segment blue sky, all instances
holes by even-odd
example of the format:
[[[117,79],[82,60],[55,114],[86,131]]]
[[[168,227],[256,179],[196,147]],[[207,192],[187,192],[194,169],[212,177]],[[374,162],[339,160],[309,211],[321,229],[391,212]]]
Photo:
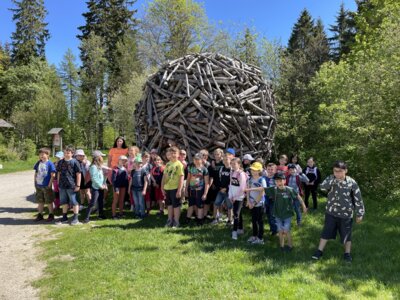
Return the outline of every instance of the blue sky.
[[[271,40],[275,39],[280,40],[285,46],[290,35],[293,26],[303,8],[307,8],[314,18],[321,18],[326,28],[334,22],[341,3],[344,2],[346,9],[356,10],[355,0],[203,0],[202,2],[209,20],[213,22],[221,22],[225,28],[247,25],[253,27],[262,35]],[[67,49],[71,48],[75,54],[79,55],[78,45],[80,41],[75,37],[79,32],[77,28],[85,23],[81,13],[86,12],[86,5],[84,0],[45,0],[45,4],[48,11],[47,21],[51,37],[46,46],[46,55],[50,63],[58,65]],[[12,12],[7,9],[13,7],[12,0],[0,0],[0,42],[10,42],[11,33],[16,29],[12,19]],[[147,0],[138,0],[134,6],[138,9],[139,17],[143,12],[143,7]]]

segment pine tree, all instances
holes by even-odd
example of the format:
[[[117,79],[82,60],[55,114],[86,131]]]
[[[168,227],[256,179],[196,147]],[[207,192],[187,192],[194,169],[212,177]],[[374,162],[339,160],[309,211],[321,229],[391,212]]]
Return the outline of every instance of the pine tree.
[[[80,85],[79,79],[78,68],[76,64],[76,58],[71,49],[68,49],[64,56],[59,68],[58,73],[61,79],[62,88],[66,97],[70,120],[75,120],[75,108],[77,101],[79,97],[79,83]]]
[[[236,50],[238,58],[244,62],[258,66],[260,65],[260,58],[257,52],[257,42],[256,44],[257,35],[252,33],[250,29],[251,28],[245,28],[244,33],[242,38],[240,38],[237,42]]]
[[[17,7],[10,10],[13,12],[13,21],[16,21],[16,30],[12,34],[12,61],[16,64],[28,64],[32,59],[32,57],[39,57],[45,60],[45,45],[50,36],[47,27],[48,24],[44,22],[47,12],[44,6],[44,0],[13,0],[13,2]]]
[[[355,27],[354,14],[351,12],[345,9],[343,2],[336,18],[336,25],[331,25],[329,30],[333,33],[333,37],[329,38],[331,49],[331,56],[334,61],[338,62],[342,56],[349,53],[352,45],[355,41],[356,28]]]
[[[314,23],[310,14],[305,8],[301,13],[301,14],[293,29],[290,37],[288,43],[287,49],[289,53],[293,53],[297,50],[305,50],[308,45],[309,45],[310,41],[314,35]]]

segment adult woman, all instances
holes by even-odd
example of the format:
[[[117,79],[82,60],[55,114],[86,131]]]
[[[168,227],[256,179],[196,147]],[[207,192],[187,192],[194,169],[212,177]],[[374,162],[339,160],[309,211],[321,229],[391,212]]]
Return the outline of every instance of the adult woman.
[[[112,169],[118,166],[118,161],[120,156],[124,155],[127,156],[128,154],[128,148],[126,145],[125,139],[120,136],[116,138],[114,143],[113,148],[110,149],[108,156],[108,167]]]

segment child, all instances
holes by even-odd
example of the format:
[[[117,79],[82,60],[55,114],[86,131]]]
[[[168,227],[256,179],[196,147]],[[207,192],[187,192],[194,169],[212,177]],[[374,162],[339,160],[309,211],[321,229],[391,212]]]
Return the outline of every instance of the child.
[[[124,155],[121,155],[119,158],[117,167],[113,169],[112,174],[112,182],[114,194],[113,193],[112,212],[112,218],[115,220],[124,217],[124,201],[125,197],[126,189],[129,183],[128,179],[128,175],[126,167],[127,162],[128,158]],[[116,210],[117,202],[119,207],[119,215],[116,214]]]
[[[267,217],[270,229],[270,232],[272,236],[276,235],[277,233],[277,228],[275,219],[273,213],[273,206],[274,204],[272,200],[266,194],[265,199],[265,210]],[[273,187],[275,186],[275,182],[274,177],[276,173],[276,167],[277,167],[275,163],[268,163],[266,167],[266,176],[264,177],[266,181],[267,187]]]
[[[285,176],[288,175],[288,166],[287,168],[288,159],[287,155],[283,154],[279,156],[279,165],[277,167],[277,172],[281,172],[284,173]]]
[[[231,161],[231,172],[229,190],[229,198],[233,205],[233,210],[234,222],[232,234],[232,239],[237,240],[238,234],[243,234],[243,226],[242,211],[241,211],[245,194],[247,178],[246,174],[241,168],[241,162],[239,158],[233,158]]]
[[[186,160],[187,156],[187,154],[185,150],[183,149],[181,149],[179,153],[179,157],[178,160],[183,164],[184,168],[185,169],[186,169],[188,164]]]
[[[216,209],[215,208],[215,204],[214,204],[218,191],[215,184],[217,182],[218,178],[218,172],[220,168],[224,166],[222,159],[223,154],[223,150],[218,148],[213,151],[214,156],[214,160],[211,160],[210,164],[208,168],[208,171],[210,179],[210,187],[207,196],[207,198],[204,204],[204,216],[207,216],[211,206],[212,205],[214,206],[213,213],[213,218],[215,218]]]
[[[103,156],[106,156],[101,151],[95,150],[92,155],[93,159],[89,169],[91,180],[91,198],[84,223],[88,223],[92,212],[96,203],[98,207],[98,219],[105,219],[103,210],[104,190],[107,189],[106,178],[104,175],[102,168],[103,166]]]
[[[41,148],[39,151],[39,160],[34,166],[35,173],[34,177],[34,181],[36,192],[35,196],[38,204],[38,214],[35,221],[43,221],[43,215],[44,205],[47,204],[49,212],[48,219],[47,217],[46,222],[52,222],[54,219],[53,208],[54,194],[52,189],[52,185],[54,177],[55,177],[56,169],[53,162],[49,161],[50,149],[46,148]]]
[[[301,198],[303,195],[302,186],[302,182],[307,183],[309,179],[305,175],[301,173],[298,176],[296,167],[293,163],[288,165],[289,174],[286,178],[286,185],[292,188]],[[300,203],[297,198],[294,201],[294,208],[296,215],[297,225],[301,227],[301,223],[302,217],[300,207]]]
[[[152,150],[151,148],[150,155],[150,163],[154,168],[156,159],[158,157],[158,153],[157,149],[153,148]]]
[[[55,198],[54,203],[54,209],[58,209],[60,207],[59,188],[57,178],[57,176],[55,176],[53,182],[53,186]],[[59,161],[64,158],[64,154],[63,151],[59,151],[55,154],[56,160],[54,164],[56,168]]]
[[[299,158],[297,154],[292,154],[290,159],[290,163],[295,165],[297,175],[301,175],[299,174],[303,173],[302,168],[299,163]]]
[[[303,171],[304,174],[308,177],[309,181],[305,186],[305,201],[306,207],[309,207],[309,202],[308,202],[311,192],[313,203],[313,209],[316,210],[317,208],[317,190],[321,177],[320,171],[319,170],[315,165],[314,159],[311,156],[307,161],[307,166]]]
[[[276,186],[274,187],[269,187],[264,190],[266,194],[274,203],[273,210],[273,214],[275,218],[279,236],[280,247],[282,251],[291,251],[293,247],[292,239],[290,232],[291,222],[291,218],[293,214],[293,201],[297,198],[300,202],[302,206],[304,214],[308,211],[301,198],[292,188],[285,186],[286,178],[285,173],[280,173],[276,173],[274,177]],[[285,238],[287,238],[287,244],[285,247]]]
[[[181,210],[181,194],[183,185],[184,177],[184,171],[182,163],[178,160],[179,154],[179,149],[174,146],[168,149],[168,156],[170,159],[165,168],[161,186],[163,194],[166,198],[165,202],[168,208],[168,219],[165,227],[171,227],[175,228],[179,227],[179,221]]]
[[[83,149],[77,149],[75,153],[75,157],[79,164],[82,172],[81,179],[80,194],[80,205],[81,203],[80,209],[81,211],[84,207],[85,200],[86,198],[88,205],[90,202],[91,197],[90,190],[90,178],[89,171],[90,163],[88,162]]]
[[[151,171],[151,182],[153,186],[154,190],[154,199],[159,205],[159,211],[158,215],[164,215],[164,208],[165,204],[164,197],[161,190],[161,185],[163,176],[164,168],[163,162],[160,156],[156,156],[155,160],[154,161],[155,164]]]
[[[60,204],[62,205],[63,213],[63,217],[56,223],[61,223],[65,224],[69,222],[68,221],[67,213],[70,205],[72,206],[74,214],[70,224],[72,225],[76,225],[80,224],[78,218],[79,208],[79,204],[77,200],[77,193],[79,192],[81,183],[81,171],[80,166],[77,160],[73,158],[74,150],[73,146],[67,146],[64,151],[64,157],[57,165],[58,179],[57,179],[59,187],[60,195]]]
[[[219,169],[218,174],[218,179],[219,180],[215,181],[217,191],[218,191],[215,201],[214,206],[214,211],[215,219],[211,224],[216,224],[220,221],[220,217],[222,214],[221,207],[224,203],[228,210],[227,214],[228,216],[227,225],[232,225],[232,211],[233,205],[229,198],[228,193],[229,186],[230,182],[231,166],[230,168],[231,159],[231,155],[224,155],[223,160],[224,166]]]
[[[150,176],[151,170],[153,167],[151,163],[150,162],[150,153],[146,151],[147,152],[144,152],[142,157],[143,167],[146,172],[146,174],[148,182],[150,182]],[[150,214],[150,211],[152,206],[151,199],[152,199],[151,194],[151,185],[148,184],[147,187],[146,193],[144,197],[147,211],[147,214]]]
[[[135,217],[142,219],[145,217],[145,201],[144,197],[145,197],[148,185],[148,175],[147,171],[143,166],[142,158],[139,154],[135,159],[134,168],[131,173],[131,180],[129,184],[129,188],[128,191],[133,194],[133,198],[135,202]]]
[[[208,169],[203,165],[202,156],[199,152],[194,157],[194,163],[188,166],[188,173],[186,193],[189,201],[189,207],[187,213],[187,219],[188,223],[190,222],[193,212],[194,205],[197,207],[197,219],[198,225],[204,225],[203,212],[204,202],[207,198],[207,194],[209,189],[209,176]]]
[[[341,241],[344,245],[344,260],[349,263],[352,261],[351,252],[352,219],[354,213],[356,216],[356,222],[360,223],[364,217],[365,209],[360,190],[355,180],[348,176],[346,176],[348,170],[345,161],[336,161],[333,167],[333,175],[328,176],[321,185],[321,189],[328,192],[324,226],[321,236],[320,242],[317,250],[312,257],[313,259],[317,260],[321,258],[323,254],[323,251],[329,239],[336,239],[337,232],[339,232]]]
[[[251,210],[253,235],[249,238],[248,242],[254,244],[264,244],[263,236],[264,230],[263,214],[264,196],[264,189],[267,188],[266,182],[264,178],[260,176],[262,171],[263,167],[261,163],[255,162],[250,167],[251,176],[249,180],[248,189],[246,189],[248,206]]]
[[[250,167],[251,165],[255,159],[250,155],[252,154],[245,154],[243,157],[243,162],[242,160],[243,165],[243,169],[247,174],[250,178],[251,174]]]
[[[129,176],[134,168],[134,161],[136,157],[140,152],[140,149],[136,146],[130,146],[128,149],[128,159],[127,166],[128,176]],[[134,209],[134,204],[133,195],[128,193],[129,195],[129,201],[131,205],[130,209],[133,213]],[[128,191],[129,193],[129,190]]]

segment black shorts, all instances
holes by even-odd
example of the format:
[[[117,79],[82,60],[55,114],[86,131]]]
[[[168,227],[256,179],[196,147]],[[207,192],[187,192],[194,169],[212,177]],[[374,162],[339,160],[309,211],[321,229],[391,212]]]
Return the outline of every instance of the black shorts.
[[[92,182],[90,181],[86,183],[83,181],[82,183],[81,181],[80,189],[90,189],[92,184]]]
[[[206,200],[205,200],[204,204],[209,205],[213,204],[215,201],[216,197],[218,193],[218,188],[213,189],[210,187],[209,191],[208,191]]]
[[[165,202],[166,206],[173,206],[173,208],[177,208],[181,206],[181,199],[179,199],[176,197],[177,189],[173,189],[175,190],[166,190],[166,197]]]
[[[329,214],[325,214],[325,221],[323,230],[321,236],[322,239],[326,239],[327,240],[332,239],[336,239],[337,232],[339,232],[341,243],[345,243],[349,241],[351,241],[352,229],[352,218],[341,218],[333,216]]]
[[[188,200],[189,204],[189,207],[193,206],[197,206],[199,208],[203,208],[205,203],[202,199],[202,197],[204,193],[204,189],[199,190],[195,190],[189,189],[189,196]]]

